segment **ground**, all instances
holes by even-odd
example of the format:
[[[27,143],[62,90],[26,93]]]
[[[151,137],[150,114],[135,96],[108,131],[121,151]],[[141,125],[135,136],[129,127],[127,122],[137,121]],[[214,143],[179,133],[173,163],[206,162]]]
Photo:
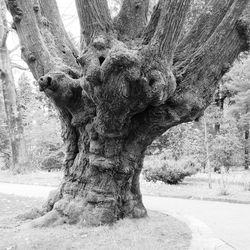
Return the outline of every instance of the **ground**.
[[[224,201],[240,203],[250,204],[250,171],[237,171],[239,172],[234,172],[224,175],[213,173],[212,176],[212,189],[209,189],[208,184],[208,178],[206,174],[202,174],[200,173],[194,176],[185,178],[184,182],[178,185],[169,185],[159,182],[155,183],[147,182],[141,177],[141,188],[143,196],[144,195],[184,198],[205,200]],[[60,171],[56,172],[48,172],[42,171],[21,175],[13,175],[7,171],[0,171],[0,182],[1,182],[47,186],[53,186],[57,187],[61,180],[62,174]]]
[[[154,210],[171,215],[178,218],[178,214],[188,218],[195,219],[193,225],[198,220],[207,226],[212,234],[209,233],[209,241],[214,242],[220,245],[223,241],[228,247],[219,249],[231,249],[244,250],[248,249],[250,245],[249,230],[249,223],[250,218],[249,211],[249,204],[240,204],[224,202],[206,201],[191,199],[179,199],[162,197],[144,196],[143,199],[145,206],[150,210]],[[7,172],[0,172],[0,192],[12,194],[17,194],[21,196],[40,197],[37,199],[18,198],[18,203],[10,204],[5,197],[0,197],[0,201],[4,201],[5,206],[0,206],[3,211],[9,211],[11,207],[15,207],[26,209],[23,201],[27,200],[30,202],[34,201],[34,206],[39,206],[39,199],[45,199],[50,191],[60,182],[61,172],[45,173],[47,172],[40,172],[27,175],[12,176]],[[147,191],[156,193],[165,186],[165,191],[170,188],[171,192],[181,196],[184,190],[190,193],[201,195],[202,193],[203,197],[208,197],[205,190],[208,190],[207,177],[203,174],[199,174],[189,179],[179,186],[168,186],[158,183],[154,184],[141,182],[145,193],[145,185],[147,185]],[[236,185],[244,194],[250,194],[244,187],[242,180],[246,179],[248,172],[234,173],[227,177],[227,183],[231,190]],[[212,200],[218,197],[225,197],[218,194],[219,186],[214,186],[222,176],[213,174],[213,188],[210,194],[214,194]],[[17,182],[33,184],[32,189],[30,185],[22,185],[6,183],[1,183],[3,176],[6,178],[5,180],[12,183]],[[195,180],[200,191],[194,188]],[[197,231],[195,224],[195,230],[199,236],[201,234],[200,230]],[[186,182],[193,182],[192,188]],[[185,220],[186,222],[193,231],[192,226]],[[201,188],[199,183],[203,183],[203,189]],[[202,246],[208,246],[203,241]],[[40,182],[44,186],[37,186]],[[240,203],[247,203],[246,199]],[[235,193],[235,199],[237,199],[237,193]],[[206,249],[218,249],[213,247]],[[51,186],[45,186],[46,183]]]
[[[42,199],[37,199],[27,198],[10,195],[4,195],[0,193],[0,240],[0,249],[9,250],[32,250],[36,249],[40,250],[47,249],[51,250],[92,249],[105,249],[109,250],[116,249],[144,249],[167,249],[182,249],[184,250],[189,248],[191,240],[191,231],[185,224],[170,216],[164,215],[160,213],[150,212],[148,217],[145,219],[134,220],[128,219],[120,221],[112,226],[105,226],[89,228],[73,225],[66,225],[47,228],[30,228],[27,224],[16,217],[16,215],[23,212],[27,209],[33,206],[38,206],[42,204]]]
[[[206,174],[198,174],[194,176],[190,177],[186,177],[183,182],[178,185],[167,185],[160,182],[154,183],[141,180],[142,189],[142,193],[145,195],[159,196],[166,197],[180,198],[191,199],[206,200],[217,201],[223,201],[237,203],[250,204],[250,171],[243,171],[239,173],[231,173],[224,176],[214,173],[212,175],[212,188],[210,189],[208,185],[208,178]]]

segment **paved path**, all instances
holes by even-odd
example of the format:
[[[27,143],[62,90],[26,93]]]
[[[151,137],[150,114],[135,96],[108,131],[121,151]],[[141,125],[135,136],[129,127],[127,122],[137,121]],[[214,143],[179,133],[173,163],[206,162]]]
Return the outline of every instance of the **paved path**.
[[[153,197],[146,196],[144,199],[144,203],[147,208],[153,210],[161,211],[166,213],[174,211],[183,215],[190,216],[198,219],[202,221],[207,225],[214,231],[215,235],[224,241],[232,247],[231,249],[243,250],[250,250],[250,205],[208,201],[192,200],[169,198]]]
[[[192,218],[192,221],[197,220],[198,224],[200,220],[203,222],[214,231],[215,235],[224,241],[229,245],[227,249],[250,250],[250,205],[207,201],[178,199],[174,198],[168,198],[145,196],[143,198],[145,206],[149,209],[171,214],[183,215],[187,218]],[[15,184],[0,183],[0,193],[13,194],[28,197],[40,197],[45,199],[53,188],[42,186],[35,186]],[[227,248],[215,248],[219,250]],[[207,249],[204,245],[204,250]]]

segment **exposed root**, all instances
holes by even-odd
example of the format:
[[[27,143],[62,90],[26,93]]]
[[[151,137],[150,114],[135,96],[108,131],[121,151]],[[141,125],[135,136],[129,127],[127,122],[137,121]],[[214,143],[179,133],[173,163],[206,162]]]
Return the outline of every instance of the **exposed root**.
[[[44,211],[41,209],[36,208],[32,208],[31,210],[22,214],[16,216],[17,219],[25,221],[28,220],[32,220],[40,217],[44,215]]]
[[[43,227],[54,226],[60,225],[66,222],[65,218],[64,218],[55,210],[53,210],[49,212],[45,214],[45,215],[34,220],[30,223],[30,226],[35,228],[39,227]]]
[[[46,212],[48,212],[52,210],[54,206],[55,203],[60,200],[62,196],[60,190],[61,189],[59,189],[51,191],[47,200],[43,206],[44,207],[42,209]]]

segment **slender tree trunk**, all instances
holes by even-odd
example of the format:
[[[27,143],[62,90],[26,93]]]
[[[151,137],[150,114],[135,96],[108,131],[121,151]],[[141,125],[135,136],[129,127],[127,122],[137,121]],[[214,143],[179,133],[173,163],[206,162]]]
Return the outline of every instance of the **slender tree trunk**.
[[[205,139],[204,143],[205,141],[206,155],[206,168],[208,175],[208,185],[211,190],[212,188],[212,178],[211,180],[212,174],[212,170],[210,160],[210,156],[209,143],[208,139],[207,124],[207,120],[205,115],[204,117],[204,133]]]
[[[6,112],[8,128],[10,137],[11,149],[11,169],[14,173],[18,173],[23,171],[27,166],[27,159],[25,142],[23,134],[23,128],[22,124],[21,115],[18,109],[16,91],[14,83],[14,79],[12,73],[10,59],[7,47],[6,46],[6,42],[8,30],[6,18],[6,13],[5,4],[3,0],[1,0],[0,3],[1,7],[0,24],[2,28],[1,34],[4,34],[0,38],[0,77],[2,85],[3,96],[4,100],[5,112]]]
[[[245,142],[244,143],[244,166],[245,170],[248,170],[249,168],[250,163],[249,150],[250,143],[249,142],[249,128],[245,130],[244,135]]]

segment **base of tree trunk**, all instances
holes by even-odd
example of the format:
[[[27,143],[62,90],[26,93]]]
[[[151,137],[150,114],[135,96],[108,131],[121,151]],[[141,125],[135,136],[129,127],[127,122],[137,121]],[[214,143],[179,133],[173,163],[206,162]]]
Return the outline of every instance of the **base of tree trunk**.
[[[58,191],[52,191],[47,201],[41,209],[34,209],[27,213],[22,215],[20,218],[25,220],[32,219],[31,226],[34,227],[42,227],[59,225],[64,223],[71,224],[78,224],[89,226],[97,226],[105,224],[111,224],[120,219],[127,218],[142,218],[147,216],[147,212],[142,202],[141,194],[133,194],[127,191],[126,199],[120,200],[119,195],[113,196],[108,195],[101,192],[99,193],[95,191],[89,191],[85,197],[79,194],[75,196],[61,192],[64,186],[65,189],[65,182]]]

